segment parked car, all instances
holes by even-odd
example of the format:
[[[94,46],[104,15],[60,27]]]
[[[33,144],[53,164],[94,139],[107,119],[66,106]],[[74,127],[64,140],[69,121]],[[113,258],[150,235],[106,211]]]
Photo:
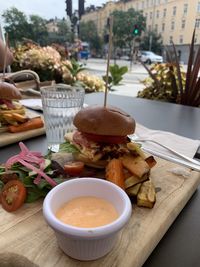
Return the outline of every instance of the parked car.
[[[162,63],[163,61],[163,57],[154,53],[155,52],[147,51],[141,51],[139,54],[139,59],[143,62],[148,64],[155,63]]]

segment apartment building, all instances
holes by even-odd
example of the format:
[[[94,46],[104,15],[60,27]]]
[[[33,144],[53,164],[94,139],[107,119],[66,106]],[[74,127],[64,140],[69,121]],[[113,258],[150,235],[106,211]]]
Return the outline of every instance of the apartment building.
[[[173,41],[177,48],[178,53],[180,57],[181,61],[186,62],[188,57],[188,45],[190,44],[194,28],[196,27],[195,43],[197,47],[200,43],[200,0],[130,0],[128,1],[109,1],[102,6],[102,7],[90,12],[85,13],[82,17],[82,21],[87,21],[92,20],[96,23],[99,35],[103,35],[105,25],[110,14],[115,10],[121,10],[126,11],[131,8],[133,8],[136,10],[141,10],[146,19],[147,30],[155,30],[162,35],[163,41],[163,45],[170,47],[172,42]]]

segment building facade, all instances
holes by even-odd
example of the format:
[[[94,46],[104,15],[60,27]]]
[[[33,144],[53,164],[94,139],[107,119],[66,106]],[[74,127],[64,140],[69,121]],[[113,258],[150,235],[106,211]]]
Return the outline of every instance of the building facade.
[[[101,36],[103,35],[105,26],[107,22],[107,19],[111,13],[115,10],[119,10],[126,11],[131,8],[133,8],[138,11],[141,10],[146,19],[146,31],[154,30],[161,34],[163,39],[163,45],[169,47],[171,46],[172,41],[176,45],[179,56],[181,61],[186,62],[188,57],[189,48],[188,48],[191,41],[194,28],[196,28],[195,41],[197,47],[200,43],[200,0],[127,0],[125,1],[109,1],[101,7],[99,7],[92,11],[85,13],[82,17],[82,21],[87,21],[91,20],[95,22],[99,35]]]

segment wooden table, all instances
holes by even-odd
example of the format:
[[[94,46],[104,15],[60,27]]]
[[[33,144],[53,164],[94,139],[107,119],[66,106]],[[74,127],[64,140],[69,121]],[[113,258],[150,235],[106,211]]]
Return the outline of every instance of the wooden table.
[[[141,232],[135,231],[135,236],[130,236],[127,229],[124,230],[120,241],[117,243],[114,251],[106,257],[95,262],[85,263],[71,260],[62,253],[57,246],[53,232],[47,226],[42,217],[41,210],[41,202],[33,203],[30,210],[30,205],[25,205],[22,211],[6,216],[6,220],[0,224],[0,245],[1,251],[12,251],[26,256],[31,260],[40,266],[110,266],[140,266],[140,262],[134,262],[131,257],[135,253],[141,258],[143,253],[150,249],[153,250],[157,241],[161,240],[142,267],[195,266],[200,266],[199,250],[200,244],[200,196],[199,188],[188,202],[188,200],[195,190],[198,183],[199,174],[195,173],[191,178],[192,180],[183,181],[183,186],[173,195],[173,200],[169,197],[167,202],[162,207],[163,215],[158,217],[147,214],[152,213],[156,214],[158,207],[152,211],[139,211],[140,216],[145,216],[145,227],[148,238],[143,234],[143,238],[147,239],[147,246],[144,246],[144,242],[139,241],[137,234]],[[109,95],[108,102],[113,105],[118,106],[130,113],[137,121],[147,127],[155,129],[166,130],[195,139],[199,139],[200,127],[200,109],[187,107],[171,104],[113,95]],[[46,140],[44,135],[25,142],[30,149],[46,152]],[[4,161],[12,155],[16,154],[19,151],[17,143],[6,147],[0,151],[1,160]],[[163,238],[160,231],[156,234],[156,230],[153,226],[158,223],[160,224],[160,229],[166,227],[165,220],[178,216],[167,232]],[[103,104],[103,94],[90,94],[86,96],[86,103],[91,104]],[[172,168],[174,164],[160,160],[158,166],[160,175],[162,175],[162,170]],[[175,199],[181,204],[180,209],[184,208],[179,215],[178,208],[168,209]],[[183,198],[184,190],[190,187],[191,191]],[[153,174],[154,179],[159,179],[158,171]],[[131,221],[128,230],[136,224]],[[6,213],[0,213],[1,218]],[[50,250],[52,255],[47,254]],[[159,198],[163,197],[160,193]],[[183,207],[187,201],[187,205]],[[170,210],[169,214],[166,212]]]

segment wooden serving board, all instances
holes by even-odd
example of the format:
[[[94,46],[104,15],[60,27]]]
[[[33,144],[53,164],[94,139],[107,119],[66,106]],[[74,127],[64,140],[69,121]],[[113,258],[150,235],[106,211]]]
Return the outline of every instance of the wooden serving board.
[[[31,261],[41,267],[66,266],[76,266],[95,267],[104,266],[108,267],[112,266],[141,267],[168,229],[190,198],[196,189],[200,182],[200,173],[198,173],[172,163],[157,158],[158,163],[152,170],[151,177],[155,185],[158,190],[156,203],[153,209],[140,208],[133,205],[133,213],[129,222],[122,231],[118,240],[114,248],[107,256],[92,262],[81,262],[70,258],[63,253],[58,247],[54,233],[44,220],[42,213],[42,201],[30,204],[25,204],[21,209],[14,213],[8,213],[0,207],[0,249],[1,253],[10,252],[25,256]],[[187,171],[188,176],[177,176],[171,172],[176,168]]]
[[[29,139],[33,137],[39,136],[45,134],[45,129],[44,127],[36,129],[27,131],[26,131],[18,133],[10,133],[5,130],[5,132],[0,132],[0,147],[2,147],[11,144],[16,143],[23,140]],[[41,115],[41,114],[35,111],[32,111],[27,109],[26,111],[26,115],[31,118],[36,117]]]

